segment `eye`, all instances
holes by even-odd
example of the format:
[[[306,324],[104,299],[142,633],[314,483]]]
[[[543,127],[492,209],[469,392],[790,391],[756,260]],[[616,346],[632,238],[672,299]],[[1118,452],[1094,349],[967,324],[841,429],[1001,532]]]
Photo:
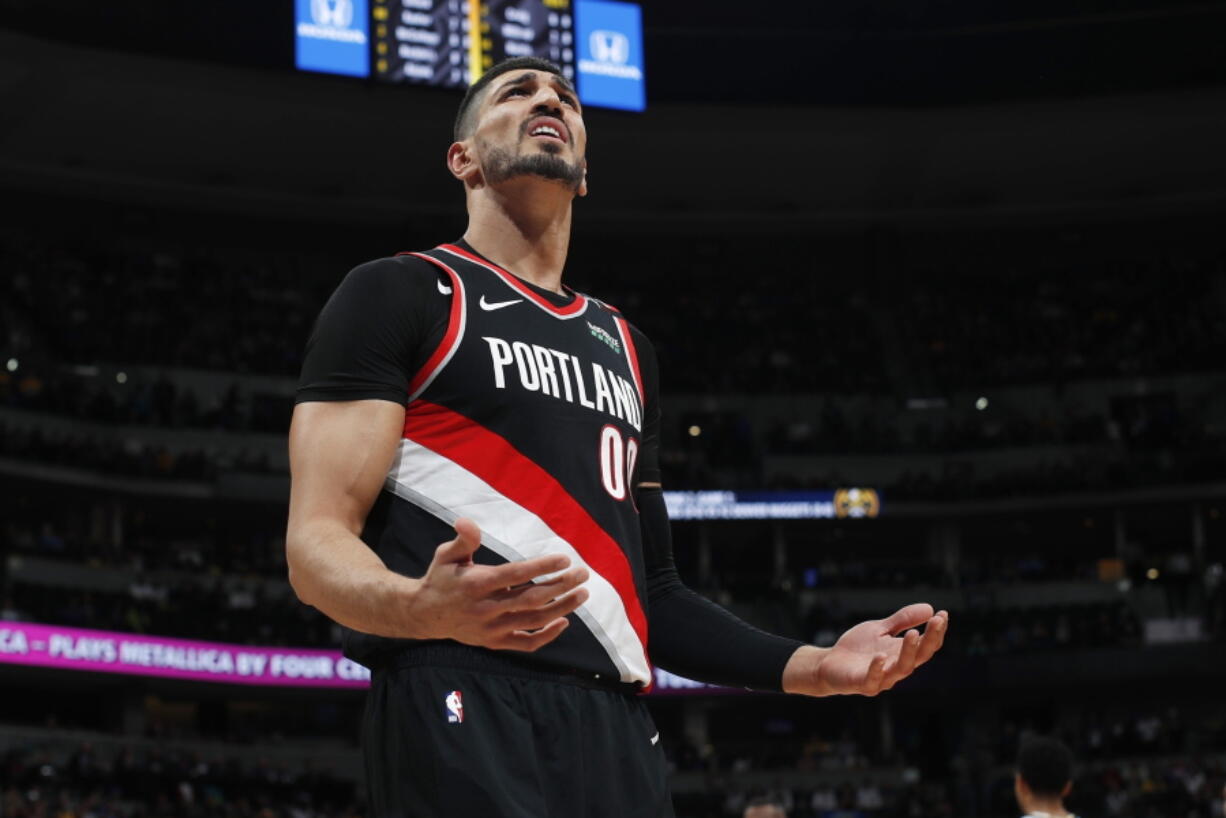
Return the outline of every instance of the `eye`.
[[[503,98],[508,98],[512,96],[519,95],[527,95],[526,89],[519,87],[511,87],[508,91],[504,93]]]
[[[571,95],[567,94],[563,94],[559,96],[563,102],[573,108],[577,108],[577,102],[575,98]]]

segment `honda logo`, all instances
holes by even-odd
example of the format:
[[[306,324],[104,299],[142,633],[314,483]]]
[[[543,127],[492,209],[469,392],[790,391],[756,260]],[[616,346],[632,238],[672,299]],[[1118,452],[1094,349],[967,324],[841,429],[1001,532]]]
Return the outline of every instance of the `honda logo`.
[[[630,56],[630,45],[629,38],[620,32],[605,30],[597,30],[592,32],[589,38],[590,51],[594,60],[601,63],[626,64]]]
[[[351,24],[354,14],[353,0],[311,0],[311,13],[313,21],[318,25],[340,28],[346,28]]]

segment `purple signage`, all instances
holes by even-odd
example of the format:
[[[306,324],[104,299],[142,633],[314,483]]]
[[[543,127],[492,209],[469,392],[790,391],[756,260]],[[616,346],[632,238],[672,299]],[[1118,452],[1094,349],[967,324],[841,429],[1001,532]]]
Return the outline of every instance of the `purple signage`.
[[[0,664],[22,665],[250,685],[361,689],[369,685],[370,670],[344,657],[339,651],[301,648],[258,647],[0,620]],[[649,695],[726,694],[745,691],[696,682],[653,667],[654,683]]]
[[[337,651],[290,648],[257,647],[7,621],[0,621],[0,663],[252,685],[360,688],[368,686],[370,674],[368,669],[344,657]]]

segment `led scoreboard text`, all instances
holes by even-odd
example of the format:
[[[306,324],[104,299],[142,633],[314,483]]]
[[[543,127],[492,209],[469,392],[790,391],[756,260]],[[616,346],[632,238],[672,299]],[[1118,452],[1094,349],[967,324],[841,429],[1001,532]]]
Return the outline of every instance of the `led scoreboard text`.
[[[506,58],[532,56],[554,61],[577,87],[581,101],[586,105],[640,111],[645,109],[645,83],[640,11],[638,5],[612,0],[295,0],[296,65],[302,70],[358,76],[374,76],[378,81],[464,88],[489,67]]]
[[[507,57],[530,56],[544,57],[560,65],[568,79],[574,80],[574,22],[569,0],[407,0],[373,0],[374,74],[384,81],[421,83],[449,87],[464,87],[487,68]]]

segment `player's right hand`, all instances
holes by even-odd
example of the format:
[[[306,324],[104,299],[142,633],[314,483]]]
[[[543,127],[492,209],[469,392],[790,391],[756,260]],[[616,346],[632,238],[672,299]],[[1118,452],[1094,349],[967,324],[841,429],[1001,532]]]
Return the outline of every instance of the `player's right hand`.
[[[567,570],[572,562],[566,555],[547,555],[495,566],[474,564],[472,556],[480,545],[480,530],[472,520],[461,518],[455,522],[456,538],[439,546],[425,575],[419,580],[407,606],[412,637],[428,639],[451,639],[467,644],[494,649],[534,651],[557,638],[568,625],[567,617],[588,599],[589,593],[582,585],[590,577],[587,568],[582,566]]]

